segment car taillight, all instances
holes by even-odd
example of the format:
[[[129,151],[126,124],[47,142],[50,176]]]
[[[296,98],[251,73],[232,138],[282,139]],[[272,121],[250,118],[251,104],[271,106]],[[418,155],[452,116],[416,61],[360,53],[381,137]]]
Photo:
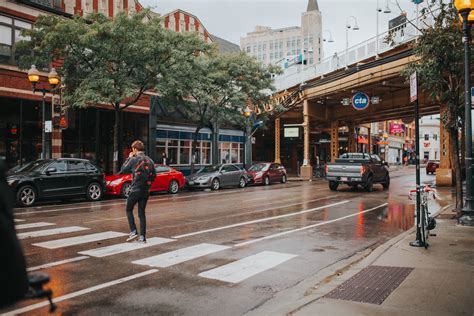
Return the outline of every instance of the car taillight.
[[[361,166],[360,171],[361,174],[364,174],[365,170],[365,167],[363,166]]]
[[[328,172],[328,165],[326,165],[325,170],[327,174]]]

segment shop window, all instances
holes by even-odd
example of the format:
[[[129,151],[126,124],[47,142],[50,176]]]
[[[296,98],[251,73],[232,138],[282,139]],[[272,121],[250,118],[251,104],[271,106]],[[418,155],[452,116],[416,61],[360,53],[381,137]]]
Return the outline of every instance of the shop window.
[[[5,16],[0,16],[0,63],[9,64],[16,64],[20,56],[15,51],[15,43],[21,40],[27,40],[29,39],[20,35],[22,29],[31,29],[31,23],[26,22]]]

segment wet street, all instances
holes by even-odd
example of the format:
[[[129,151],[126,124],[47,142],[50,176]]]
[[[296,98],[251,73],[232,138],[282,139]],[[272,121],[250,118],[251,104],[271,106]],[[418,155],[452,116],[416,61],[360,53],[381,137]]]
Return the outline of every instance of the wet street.
[[[414,226],[414,204],[407,199],[408,190],[414,186],[414,167],[391,171],[391,188],[385,192],[380,185],[374,185],[374,192],[355,191],[342,185],[337,192],[330,191],[326,181],[298,182],[215,191],[182,192],[176,195],[160,194],[151,196],[147,208],[147,244],[125,243],[129,231],[125,211],[125,199],[107,199],[97,203],[81,202],[55,205],[49,204],[32,208],[15,209],[18,236],[21,240],[30,271],[46,271],[52,279],[48,286],[53,290],[59,313],[93,315],[117,314],[126,315],[156,314],[168,315],[240,315],[255,310],[283,290],[291,288],[324,268],[367,248],[373,248]],[[39,300],[22,302],[2,312],[45,314],[48,309],[47,303]],[[422,182],[433,183],[435,178],[422,173]],[[429,209],[435,212],[440,206],[434,200]]]

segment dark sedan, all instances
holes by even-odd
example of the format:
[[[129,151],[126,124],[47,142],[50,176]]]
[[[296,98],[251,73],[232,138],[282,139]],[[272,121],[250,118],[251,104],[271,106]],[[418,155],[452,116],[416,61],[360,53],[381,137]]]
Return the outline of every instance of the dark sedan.
[[[435,173],[437,168],[439,168],[439,161],[429,161],[426,166],[426,174],[433,174]]]
[[[198,188],[210,188],[213,190],[217,190],[222,187],[237,186],[241,188],[245,187],[248,182],[248,177],[246,171],[233,164],[221,164],[219,165],[212,165],[201,168],[196,174],[186,177],[186,184],[189,189]]]
[[[98,168],[87,160],[81,159],[60,158],[58,159],[47,159],[37,160],[21,168],[12,171],[7,178],[7,182],[14,192],[17,204],[24,207],[34,205],[38,200],[49,199],[67,200],[77,197],[84,197],[91,201],[97,201],[101,198],[105,189],[105,181],[103,175]]]

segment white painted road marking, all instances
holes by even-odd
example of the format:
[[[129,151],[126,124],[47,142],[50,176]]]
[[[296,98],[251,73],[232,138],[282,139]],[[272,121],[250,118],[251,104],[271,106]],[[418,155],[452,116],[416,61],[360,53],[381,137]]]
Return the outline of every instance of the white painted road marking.
[[[26,220],[22,219],[16,219],[15,217],[14,222],[23,222]]]
[[[79,254],[86,255],[94,257],[104,257],[117,254],[135,250],[149,247],[161,244],[176,241],[172,239],[163,238],[155,237],[153,238],[149,238],[145,244],[136,242],[129,242],[93,249],[79,252]]]
[[[126,277],[122,278],[95,286],[61,296],[53,298],[53,302],[57,303],[89,293],[119,284],[135,279],[158,272],[158,269],[151,269],[146,271]],[[44,307],[49,305],[49,301],[44,301],[39,303],[31,305],[18,309],[8,312],[2,315],[14,315],[27,312],[39,308]]]
[[[264,251],[259,253],[242,259],[217,268],[200,273],[199,276],[231,283],[238,283],[246,279],[283,263],[293,258],[297,257],[297,255],[268,251]]]
[[[17,234],[18,238],[21,239],[38,237],[49,236],[59,234],[88,230],[89,228],[82,227],[78,226],[70,226],[68,227],[63,227],[51,229],[35,231],[20,233]]]
[[[342,220],[362,214],[373,211],[380,208],[384,207],[388,205],[388,203],[385,203],[378,206],[361,212],[357,212],[349,215],[338,218],[307,226],[306,226],[296,229],[283,232],[272,235],[270,235],[260,238],[240,243],[235,245],[235,247],[245,246],[246,245],[258,242],[264,240],[270,239],[286,235],[296,232],[301,231],[312,228],[328,224],[338,221]]]
[[[198,245],[192,246],[150,257],[135,261],[131,263],[153,267],[168,267],[174,265],[197,258],[211,254],[217,252],[230,248],[231,247],[226,246],[210,244],[203,243]]]
[[[318,207],[310,209],[292,213],[286,214],[270,217],[266,217],[261,219],[244,222],[234,224],[215,228],[204,230],[186,234],[171,237],[177,239],[196,235],[211,232],[232,228],[252,224],[267,221],[288,217],[316,211],[327,208],[347,203],[350,201],[348,200],[343,201]]]
[[[40,222],[36,222],[38,223],[34,223],[24,224],[17,225],[14,227],[18,230],[25,229],[34,228],[50,226],[56,225],[54,223]]]
[[[43,269],[49,268],[51,267],[69,263],[79,261],[90,258],[86,256],[79,256],[73,258],[62,260],[45,264],[33,267],[28,268],[27,271],[29,272],[38,270]]]
[[[81,236],[74,237],[61,239],[33,244],[33,245],[45,248],[52,249],[60,248],[87,243],[97,241],[113,238],[120,237],[128,235],[128,234],[118,232],[110,231],[98,233]]]

